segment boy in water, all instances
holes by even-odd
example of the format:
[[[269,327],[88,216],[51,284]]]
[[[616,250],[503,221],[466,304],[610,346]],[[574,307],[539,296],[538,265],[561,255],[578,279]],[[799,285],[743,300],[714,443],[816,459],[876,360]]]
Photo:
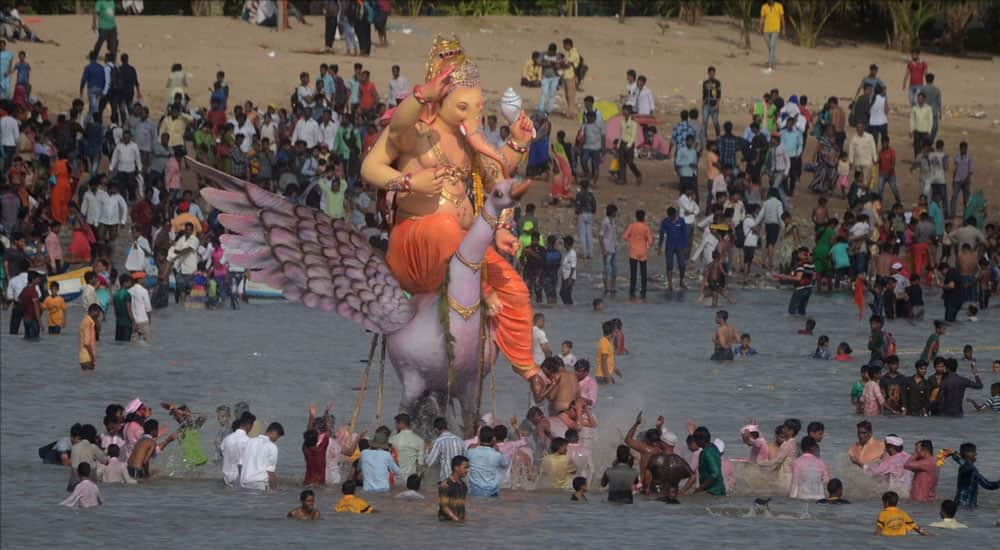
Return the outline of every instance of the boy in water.
[[[740,344],[735,351],[735,355],[741,357],[749,357],[757,354],[758,353],[751,345],[751,335],[748,333],[743,333],[740,337]]]
[[[897,508],[899,498],[898,494],[892,491],[888,491],[882,495],[883,510],[878,515],[874,534],[877,536],[905,536],[909,531],[914,531],[923,536],[927,536],[929,533],[917,525],[907,513]]]
[[[704,287],[711,295],[712,302],[710,307],[718,307],[718,296],[721,294],[731,304],[736,303],[726,290],[726,271],[719,250],[712,251],[712,261],[705,267],[704,283]]]
[[[213,443],[216,453],[215,461],[218,462],[222,460],[222,443],[225,438],[232,433],[232,419],[230,407],[224,404],[217,407],[216,411],[219,428]]]
[[[419,491],[422,479],[419,474],[411,474],[406,481],[407,490],[400,493],[394,498],[404,500],[424,500],[425,498]]]
[[[91,303],[87,309],[87,313],[83,318],[80,325],[79,334],[79,362],[80,366],[83,371],[92,371],[96,369],[96,355],[95,346],[98,330],[98,319],[102,316],[102,311],[100,305],[96,303]],[[88,272],[89,275],[94,272]]]
[[[960,523],[954,519],[958,508],[956,501],[946,499],[941,502],[940,513],[941,521],[935,522],[930,524],[930,527],[945,529],[960,529],[967,528],[967,525]]]
[[[725,310],[720,310],[716,313],[715,320],[717,325],[717,329],[713,335],[714,351],[710,359],[717,361],[730,361],[734,359],[732,348],[739,340],[738,331],[733,327],[728,324],[728,312]]]
[[[880,416],[886,404],[884,396],[878,382],[880,368],[876,366],[868,365],[868,378],[864,385],[863,391],[859,401],[861,413],[865,416]]]
[[[370,514],[376,511],[369,503],[360,497],[354,496],[358,485],[354,480],[348,480],[343,483],[341,488],[343,496],[335,506],[334,511],[340,513]]]
[[[90,480],[91,468],[90,464],[86,462],[82,462],[77,467],[76,472],[80,480],[75,486],[71,495],[59,503],[60,505],[73,508],[74,507],[87,508],[100,506],[103,504],[99,488]]]
[[[818,504],[828,504],[835,505],[850,504],[850,502],[843,498],[843,484],[840,479],[836,478],[828,480],[827,489],[828,497],[817,501]]]
[[[101,483],[110,484],[116,483],[125,484],[135,484],[136,480],[131,477],[128,473],[126,464],[119,460],[120,450],[119,446],[115,444],[110,444],[107,449],[108,462],[106,465],[98,464],[97,470],[97,477]]]
[[[561,349],[560,358],[563,362],[566,368],[573,368],[577,360],[572,351],[573,349],[573,341],[566,340],[561,343]]]
[[[614,330],[614,325],[610,320],[602,324],[602,330],[603,336],[600,338],[597,349],[597,360],[598,364],[596,380],[598,384],[606,385],[615,383],[614,377],[617,373],[619,377],[622,376],[616,371],[614,350],[611,341]]]
[[[980,404],[972,399],[968,399],[967,402],[974,407],[977,412],[987,411],[1000,412],[1000,382],[991,384],[990,389],[991,397]]]
[[[315,493],[311,490],[303,490],[300,494],[300,506],[295,508],[288,512],[287,517],[290,518],[304,520],[319,520],[321,516],[319,511],[315,507]]]
[[[930,362],[932,362],[937,355],[940,349],[940,337],[944,335],[946,331],[946,323],[940,320],[936,320],[933,322],[934,328],[934,332],[929,336],[921,354],[920,359]]]
[[[67,307],[65,301],[59,294],[59,284],[56,282],[51,282],[49,286],[50,291],[49,294],[42,303],[42,309],[48,314],[48,334],[60,334],[65,325],[65,314]]]

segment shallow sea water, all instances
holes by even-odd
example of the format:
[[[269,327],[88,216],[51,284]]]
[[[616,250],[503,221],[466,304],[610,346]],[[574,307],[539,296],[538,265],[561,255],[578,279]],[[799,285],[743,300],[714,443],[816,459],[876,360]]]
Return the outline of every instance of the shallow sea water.
[[[468,526],[439,525],[432,489],[425,482],[423,503],[400,503],[383,496],[369,499],[382,513],[367,518],[331,513],[340,491],[320,489],[316,499],[324,521],[308,525],[283,519],[296,503],[304,468],[300,447],[308,402],[331,403],[339,423],[349,420],[371,336],[337,316],[282,302],[256,301],[237,311],[183,310],[174,306],[155,313],[153,345],[115,345],[111,318],[104,328],[96,373],[82,376],[76,362],[76,331],[81,315],[78,305],[69,315],[66,334],[34,344],[0,334],[0,543],[5,548],[62,548],[84,544],[95,548],[137,541],[160,548],[289,547],[323,541],[355,547],[398,546],[417,548],[471,544],[485,549],[572,544],[581,547],[735,545],[766,542],[792,548],[818,544],[835,547],[996,544],[1000,492],[980,491],[980,509],[958,514],[969,530],[939,533],[932,541],[872,539],[882,485],[860,474],[845,458],[858,420],[847,397],[861,363],[818,362],[808,358],[820,333],[863,350],[867,332],[848,295],[814,296],[809,311],[819,321],[815,337],[795,335],[803,322],[784,315],[789,294],[770,290],[734,291],[738,303],[728,307],[734,327],[752,334],[759,356],[727,364],[710,363],[713,311],[693,301],[697,294],[650,291],[650,303],[642,306],[610,301],[604,314],[590,311],[593,286],[587,278],[577,285],[577,307],[538,308],[547,315],[546,331],[555,350],[563,339],[574,340],[576,356],[592,360],[603,319],[622,318],[631,354],[617,359],[625,378],[598,393],[599,437],[594,450],[596,470],[608,466],[622,434],[641,409],[648,428],[661,413],[672,431],[682,433],[689,418],[726,441],[728,458],[747,456],[737,432],[750,416],[758,418],[766,435],[787,416],[826,424],[821,454],[845,484],[850,506],[830,508],[774,496],[770,516],[752,515],[754,497],[774,494],[759,475],[744,475],[733,497],[687,497],[679,507],[641,500],[634,506],[611,506],[594,487],[588,504],[570,504],[568,494],[540,491],[505,491],[499,500],[470,499]],[[146,485],[102,488],[106,506],[92,510],[68,510],[55,505],[65,494],[66,471],[40,463],[35,449],[63,435],[74,421],[99,427],[105,405],[137,396],[148,402],[182,402],[210,417],[202,436],[208,448],[216,428],[214,407],[245,399],[262,422],[282,421],[288,435],[278,442],[280,490],[267,495],[230,491],[222,486],[217,464],[188,473],[180,465],[176,447],[155,463],[166,475]],[[979,467],[989,479],[1000,477],[1000,414],[967,412],[966,418],[875,418],[876,437],[893,432],[903,437],[909,452],[917,439],[930,438],[938,449],[972,441],[979,446]],[[996,377],[989,363],[1000,356],[1000,318],[990,309],[978,324],[960,323],[951,327],[942,344],[959,355],[962,344],[975,345],[985,389],[966,395],[982,401]],[[928,296],[928,320],[913,326],[902,320],[891,324],[908,375],[941,307],[938,296]],[[497,367],[497,415],[522,417],[529,403],[526,386],[504,362]],[[387,364],[383,423],[389,423],[396,409],[400,384]],[[374,367],[358,428],[374,428],[376,371]],[[921,525],[937,520],[938,505],[916,505],[904,500],[901,506]],[[954,494],[956,467],[949,463],[941,470],[938,498],[949,498]],[[482,410],[490,410],[488,384]]]

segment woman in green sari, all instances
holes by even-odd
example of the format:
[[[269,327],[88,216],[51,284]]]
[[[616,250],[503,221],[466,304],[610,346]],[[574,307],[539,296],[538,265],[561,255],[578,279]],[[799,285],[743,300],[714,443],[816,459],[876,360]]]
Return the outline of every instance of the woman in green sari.
[[[818,230],[813,254],[813,261],[817,278],[817,291],[821,291],[823,279],[826,279],[831,289],[834,272],[832,260],[830,252],[832,247],[835,234],[834,228],[829,223]]]
[[[986,202],[982,189],[977,189],[970,197],[963,211],[963,216],[966,220],[971,217],[976,220],[975,226],[979,229],[984,230],[985,219],[986,215]]]

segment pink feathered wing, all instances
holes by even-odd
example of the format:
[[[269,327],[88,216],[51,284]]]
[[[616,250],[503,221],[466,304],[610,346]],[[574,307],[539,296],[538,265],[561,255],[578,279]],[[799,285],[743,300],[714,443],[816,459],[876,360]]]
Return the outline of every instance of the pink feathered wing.
[[[374,332],[388,334],[397,331],[414,317],[414,309],[390,271],[383,257],[374,251],[366,239],[343,220],[334,220],[318,210],[293,203],[281,196],[197,162],[189,157],[187,161],[190,167],[217,188],[204,188],[200,194],[213,206],[223,212],[219,217],[220,223],[233,233],[222,236],[221,241],[232,264],[254,271],[252,278],[280,290],[285,298],[301,302],[308,307],[334,311]]]

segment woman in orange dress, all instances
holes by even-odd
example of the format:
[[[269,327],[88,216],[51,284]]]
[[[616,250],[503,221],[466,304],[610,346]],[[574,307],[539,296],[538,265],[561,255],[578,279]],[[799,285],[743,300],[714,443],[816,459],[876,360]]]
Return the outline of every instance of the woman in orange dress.
[[[52,218],[62,224],[67,222],[69,215],[69,205],[72,195],[72,188],[69,162],[64,158],[60,158],[53,164],[52,173],[55,178],[55,184],[51,192],[51,201],[50,205]]]

